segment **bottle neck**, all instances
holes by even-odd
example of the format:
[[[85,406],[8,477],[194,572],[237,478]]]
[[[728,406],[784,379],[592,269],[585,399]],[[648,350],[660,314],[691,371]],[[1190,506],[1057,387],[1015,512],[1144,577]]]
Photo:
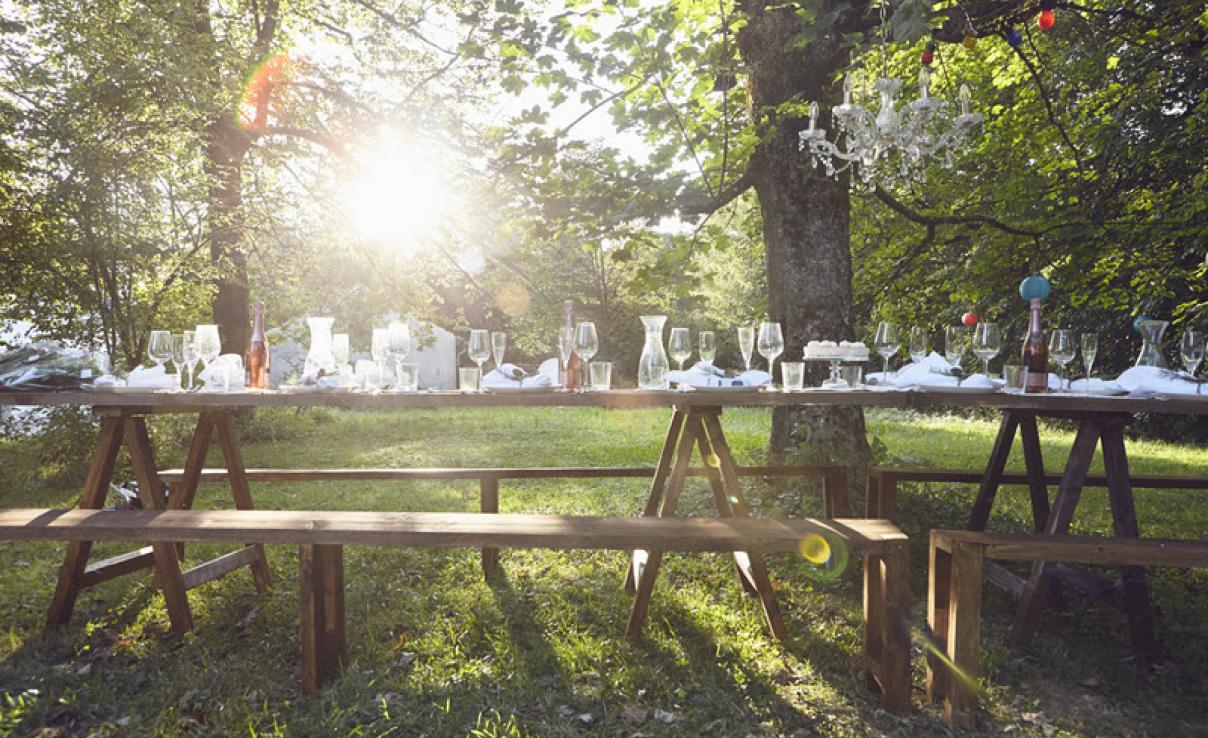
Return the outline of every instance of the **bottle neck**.
[[[263,303],[257,302],[254,307],[253,338],[262,339],[264,334],[263,325]]]
[[[1030,305],[1029,333],[1043,333],[1040,310],[1042,301],[1038,299],[1032,299]]]

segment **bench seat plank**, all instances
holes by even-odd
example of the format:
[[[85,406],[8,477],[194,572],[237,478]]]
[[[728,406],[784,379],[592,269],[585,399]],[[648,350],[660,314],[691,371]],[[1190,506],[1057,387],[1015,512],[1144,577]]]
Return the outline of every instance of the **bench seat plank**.
[[[610,467],[440,468],[362,468],[332,469],[256,468],[244,470],[246,477],[252,481],[283,481],[464,480],[479,479],[485,477],[501,479],[594,478],[648,478],[654,475],[655,467]],[[844,468],[830,465],[739,467],[739,473],[744,476],[790,477],[814,474],[825,475]],[[200,482],[220,482],[227,480],[227,470],[218,468],[208,468],[200,471]],[[171,469],[160,472],[159,476],[165,483],[176,483],[184,479],[184,469]],[[703,467],[691,467],[688,476],[704,477],[709,472]]]
[[[869,471],[872,476],[883,475],[891,476],[901,481],[967,483],[972,484],[981,482],[985,471],[974,470],[895,467],[875,467]],[[1208,489],[1208,477],[1200,477],[1180,475],[1131,474],[1130,478],[1132,485],[1136,487],[1167,489]],[[1022,472],[1004,472],[1000,480],[1002,484],[1019,485],[1028,485],[1027,473]],[[1107,487],[1105,475],[1087,475],[1085,486]],[[1062,476],[1056,473],[1046,473],[1043,478],[1047,484],[1059,484]]]
[[[1061,535],[1049,536],[1030,534],[990,533],[967,531],[936,530],[934,536],[935,546],[948,552],[959,543],[974,544],[983,549],[986,558],[1020,561],[1057,561],[1068,563],[1113,566],[1131,565],[1156,566],[1208,567],[1208,541],[1121,538]]]
[[[187,510],[155,510],[12,509],[0,511],[0,539],[156,542],[238,542],[242,543],[446,547],[498,547],[576,549],[582,548],[627,550],[645,547],[655,540],[663,550],[690,551],[796,551],[802,539],[810,533],[841,540],[853,551],[878,555],[892,541],[906,540],[904,534],[887,521],[860,519],[822,520],[719,519],[711,518],[618,518],[517,514],[358,512],[351,511]]]

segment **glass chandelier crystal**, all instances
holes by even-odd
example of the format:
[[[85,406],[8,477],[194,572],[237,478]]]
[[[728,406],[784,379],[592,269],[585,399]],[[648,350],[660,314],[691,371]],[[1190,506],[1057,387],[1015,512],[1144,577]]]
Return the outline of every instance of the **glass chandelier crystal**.
[[[818,106],[816,102],[809,103],[809,129],[799,132],[799,150],[810,154],[815,167],[822,165],[829,176],[836,178],[849,168],[866,185],[877,179],[889,184],[899,179],[922,181],[927,163],[936,161],[949,168],[953,165],[955,156],[967,146],[973,129],[982,122],[981,114],[972,112],[971,93],[966,83],[959,87],[959,114],[951,119],[943,114],[948,106],[944,100],[930,96],[930,71],[924,66],[918,75],[919,99],[898,107],[897,96],[903,84],[900,79],[883,76],[875,81],[874,88],[880,99],[880,107],[875,115],[868,108],[852,102],[852,74],[845,77],[843,103],[831,109],[837,130],[835,142],[827,141],[825,129],[817,128]]]

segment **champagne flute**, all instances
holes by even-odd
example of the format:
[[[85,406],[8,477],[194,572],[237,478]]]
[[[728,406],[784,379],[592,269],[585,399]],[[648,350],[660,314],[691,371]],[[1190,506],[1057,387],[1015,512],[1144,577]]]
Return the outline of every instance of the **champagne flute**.
[[[900,339],[897,325],[891,322],[879,322],[873,342],[877,352],[883,359],[883,376],[887,378],[889,373],[888,367],[889,359],[900,349]]]
[[[598,352],[599,344],[597,331],[593,322],[579,322],[575,328],[574,352],[583,360],[581,366],[588,367],[592,358]],[[581,387],[585,384],[581,382]]]
[[[1001,333],[999,328],[995,323],[985,322],[979,322],[975,327],[972,346],[973,352],[983,363],[983,372],[988,379],[989,375],[989,361],[995,357],[1001,350]]]
[[[197,325],[195,335],[197,354],[203,365],[203,371],[221,354],[221,344],[218,326],[211,324]]]
[[[409,326],[403,322],[395,320],[389,323],[386,330],[386,355],[394,361],[395,390],[401,391],[400,381],[401,377],[401,365],[403,360],[410,351],[411,347]]]
[[[1082,357],[1086,373],[1086,388],[1088,395],[1090,391],[1090,381],[1092,373],[1092,369],[1097,355],[1098,341],[1098,334],[1093,332],[1082,333],[1080,338]]]
[[[914,326],[911,330],[908,348],[912,361],[918,363],[923,361],[928,356],[928,333],[925,327],[919,326]]]
[[[482,365],[491,355],[491,350],[489,332],[484,329],[472,329],[469,334],[469,340],[467,346],[467,354],[471,360],[475,361],[479,369],[479,376],[482,377]]]
[[[183,374],[185,366],[184,345],[184,334],[174,334],[172,337],[172,356],[171,361],[178,375],[177,380],[178,390],[180,384],[181,374]]]
[[[1074,331],[1067,329],[1054,329],[1050,337],[1049,346],[1049,354],[1052,359],[1061,369],[1060,384],[1062,392],[1066,391],[1065,367],[1076,357],[1076,348],[1074,340]]]
[[[1187,329],[1182,336],[1180,351],[1185,370],[1189,373],[1192,380],[1196,380],[1196,373],[1205,353],[1205,340],[1202,332],[1194,329]],[[1197,380],[1197,394],[1200,394],[1200,385]]]
[[[565,326],[559,327],[559,352],[562,363],[564,385],[569,379],[569,362],[572,357],[574,349],[575,331],[573,327]]]
[[[946,361],[954,368],[959,368],[965,349],[965,331],[963,326],[947,326],[945,333],[945,339],[944,352]]]
[[[493,357],[497,370],[500,370],[506,349],[507,336],[505,332],[501,331],[495,331],[490,334],[491,346]]]
[[[184,361],[184,365],[188,372],[188,378],[186,388],[190,390],[194,389],[195,381],[194,375],[196,362],[198,361],[199,357],[197,346],[196,331],[184,331],[181,336],[182,340],[182,356]]]
[[[345,365],[347,365],[350,359],[350,346],[349,335],[346,333],[337,333],[332,335],[332,350],[338,373],[343,373]]]
[[[737,326],[739,348],[744,360],[745,371],[749,371],[751,367],[751,361],[754,349],[755,337],[755,330],[754,326],[750,324]]]
[[[172,358],[172,337],[170,331],[158,330],[152,330],[150,334],[148,342],[147,351],[148,356],[157,368],[161,368],[164,363]]]
[[[757,348],[760,355],[768,361],[768,371],[770,375],[774,375],[774,360],[784,351],[784,341],[781,326],[778,322],[765,322],[761,323],[759,328]]]
[[[716,352],[716,339],[713,331],[700,331],[698,334],[698,351],[701,361],[707,365],[711,369],[715,360]]]
[[[389,355],[389,328],[373,328],[371,336],[371,358],[375,362],[377,369],[378,382],[379,386],[385,386],[385,376],[384,371],[385,363]]]
[[[690,357],[692,352],[689,328],[682,327],[675,327],[671,329],[668,346],[671,357],[678,362],[678,369],[682,372],[684,361]]]

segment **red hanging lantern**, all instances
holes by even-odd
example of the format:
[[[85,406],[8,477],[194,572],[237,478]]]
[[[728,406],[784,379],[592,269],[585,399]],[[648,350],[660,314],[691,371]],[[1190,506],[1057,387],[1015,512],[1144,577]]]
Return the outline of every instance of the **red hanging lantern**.
[[[1040,11],[1037,18],[1037,24],[1040,29],[1046,31],[1050,30],[1055,25],[1055,15],[1053,10],[1047,8]]]

